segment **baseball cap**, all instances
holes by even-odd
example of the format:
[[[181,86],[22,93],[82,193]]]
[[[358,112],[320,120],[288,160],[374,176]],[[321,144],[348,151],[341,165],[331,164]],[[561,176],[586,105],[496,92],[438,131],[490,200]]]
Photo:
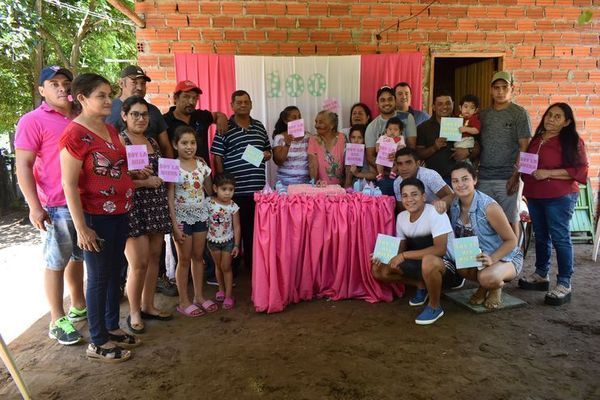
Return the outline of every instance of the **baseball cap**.
[[[494,74],[492,80],[491,79],[491,84],[500,79],[504,80],[508,83],[512,85],[513,83],[513,79],[512,75],[508,72],[504,71],[499,71]]]
[[[42,86],[45,81],[53,78],[56,74],[61,74],[68,78],[69,80],[73,81],[73,75],[68,69],[57,66],[48,66],[43,69],[40,74],[39,79],[39,85]]]
[[[130,77],[135,78],[142,77],[148,82],[152,81],[151,80],[139,66],[131,65],[129,65],[122,70],[121,74],[121,78]]]
[[[189,80],[186,80],[178,82],[175,88],[175,93],[182,92],[193,91],[191,90],[198,92],[196,93],[201,94],[203,93],[201,89],[193,82]]]

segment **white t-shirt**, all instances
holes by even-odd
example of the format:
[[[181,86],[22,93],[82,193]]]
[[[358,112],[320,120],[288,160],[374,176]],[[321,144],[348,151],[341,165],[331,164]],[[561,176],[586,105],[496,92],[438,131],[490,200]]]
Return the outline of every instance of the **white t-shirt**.
[[[443,187],[447,185],[439,173],[434,170],[423,167],[418,167],[416,178],[420,180],[425,186],[425,192],[426,202],[430,204],[437,200],[438,200],[437,192],[439,192]],[[397,201],[401,201],[400,185],[403,180],[400,176],[394,181],[393,185],[395,196]]]
[[[402,212],[397,216],[396,227],[396,236],[402,240],[409,238],[425,237],[430,235],[434,238],[447,233],[449,244],[454,236],[450,221],[447,214],[439,214],[432,205],[426,204],[422,214],[416,221],[410,222],[410,214],[407,210]]]

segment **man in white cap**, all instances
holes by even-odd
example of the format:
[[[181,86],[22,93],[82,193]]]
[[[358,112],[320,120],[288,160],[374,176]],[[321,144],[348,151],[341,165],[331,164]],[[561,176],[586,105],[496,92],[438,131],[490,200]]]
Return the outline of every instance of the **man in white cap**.
[[[494,74],[491,83],[493,103],[491,107],[481,112],[480,117],[482,127],[480,136],[481,148],[478,189],[496,200],[502,207],[518,237],[519,230],[518,215],[518,201],[517,194],[519,186],[519,174],[515,166],[519,158],[519,152],[526,152],[532,133],[530,117],[524,108],[512,102],[513,86],[513,77],[509,72],[501,71]]]
[[[38,89],[44,100],[39,107],[23,116],[17,124],[15,141],[17,176],[20,188],[28,204],[30,221],[42,233],[43,247],[43,255],[45,263],[44,286],[50,309],[49,337],[64,345],[72,345],[82,341],[82,336],[71,323],[87,319],[87,312],[83,288],[83,252],[77,245],[77,234],[68,209],[61,182],[59,151],[59,141],[63,131],[73,117],[72,104],[69,98],[71,82],[74,77],[69,70],[55,66],[43,68],[40,75]],[[65,281],[70,294],[71,308],[66,316],[63,307],[63,294]]]
[[[121,92],[119,97],[114,99],[112,105],[111,115],[107,117],[106,122],[114,126],[118,131],[122,131],[125,127],[121,114],[121,108],[124,101],[131,96],[138,96],[144,98],[146,94],[146,84],[152,80],[139,66],[129,65],[122,70],[121,77],[118,82]],[[149,104],[148,110],[149,114],[149,124],[146,130],[145,135],[159,142],[162,157],[173,158],[173,149],[168,137],[167,130],[167,126],[160,111],[156,106]]]

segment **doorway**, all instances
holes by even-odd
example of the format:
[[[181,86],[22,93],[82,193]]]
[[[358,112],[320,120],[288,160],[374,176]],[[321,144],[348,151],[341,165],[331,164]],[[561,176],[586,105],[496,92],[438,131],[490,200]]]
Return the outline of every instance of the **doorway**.
[[[447,90],[452,94],[455,102],[455,112],[460,100],[465,94],[473,94],[478,96],[480,100],[480,110],[491,106],[490,79],[496,71],[502,70],[504,53],[450,53],[440,54],[433,54],[431,59],[432,67],[430,70],[430,93],[432,94],[430,98],[429,111],[431,113],[431,105],[435,92],[442,90]]]

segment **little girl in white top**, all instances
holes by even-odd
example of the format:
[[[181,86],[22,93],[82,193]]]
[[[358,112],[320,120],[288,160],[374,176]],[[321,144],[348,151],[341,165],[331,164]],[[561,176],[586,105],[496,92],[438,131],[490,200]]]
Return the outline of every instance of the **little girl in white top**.
[[[173,227],[173,236],[178,257],[176,272],[176,282],[179,294],[179,304],[176,309],[180,313],[189,317],[198,317],[218,310],[218,305],[211,300],[205,298],[203,293],[204,273],[204,262],[203,257],[207,232],[207,227],[202,217],[202,209],[201,204],[205,197],[204,189],[208,194],[212,194],[212,185],[210,177],[211,170],[204,160],[195,158],[197,145],[195,130],[189,126],[180,126],[174,131],[173,145],[178,154],[178,158],[180,162],[180,175],[179,182],[168,184],[169,206],[171,219]],[[193,301],[189,299],[188,288],[190,266],[194,289]]]
[[[235,302],[232,295],[233,277],[231,266],[232,259],[238,256],[241,237],[239,207],[232,201],[235,185],[235,178],[229,172],[215,175],[213,188],[215,195],[204,200],[203,205],[203,217],[208,227],[208,247],[214,260],[216,277],[219,285],[219,290],[216,295],[216,300],[223,303],[223,309],[230,309],[234,307]]]

